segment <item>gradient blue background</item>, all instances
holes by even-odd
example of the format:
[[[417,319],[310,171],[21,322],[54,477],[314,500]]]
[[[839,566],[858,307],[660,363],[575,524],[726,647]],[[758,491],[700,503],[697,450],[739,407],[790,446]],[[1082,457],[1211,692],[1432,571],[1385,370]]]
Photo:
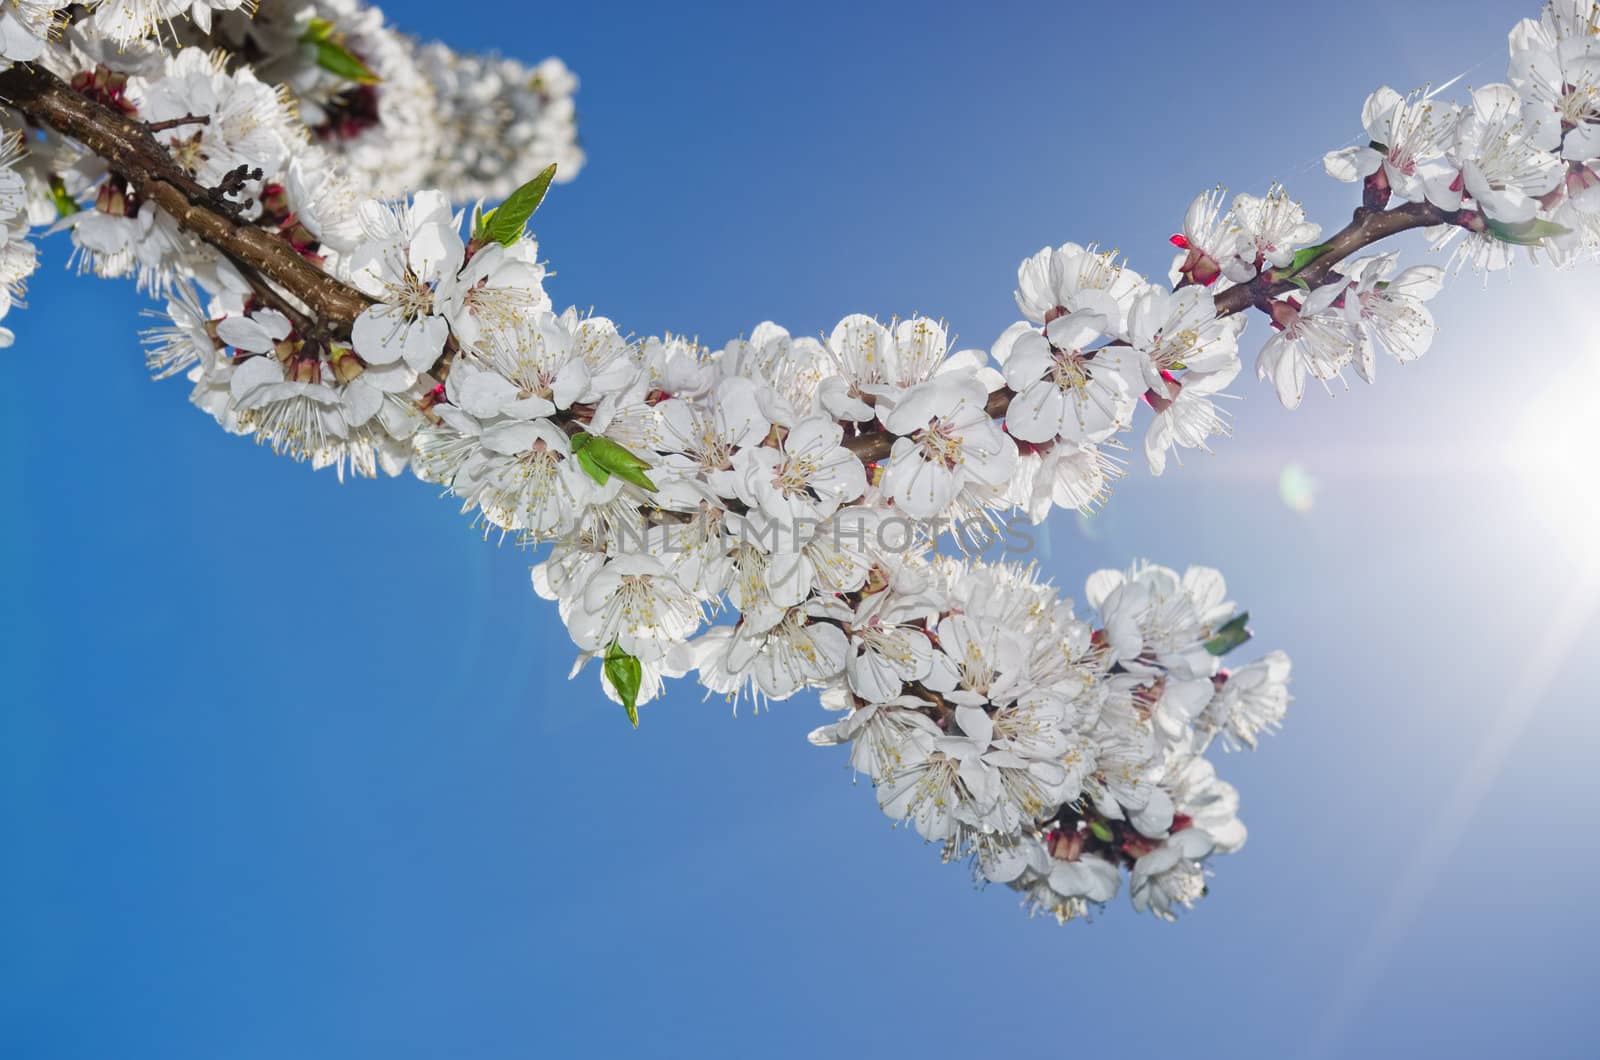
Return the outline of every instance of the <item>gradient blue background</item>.
[[[805,743],[822,712],[804,695],[754,719],[681,685],[633,731],[589,682],[564,681],[573,651],[550,607],[527,589],[528,553],[489,545],[415,480],[344,485],[224,434],[185,404],[183,384],[147,381],[134,335],[142,302],[129,285],[72,280],[55,239],[16,328],[0,447],[7,584],[0,609],[0,1055],[9,1058],[493,1058],[513,1056],[1593,1056],[1595,715],[1593,597],[1574,596],[1595,522],[1533,476],[1510,425],[1585,419],[1587,400],[1544,401],[1556,386],[1591,387],[1600,343],[1592,275],[1462,278],[1435,303],[1445,328],[1428,359],[1292,415],[1245,378],[1234,440],[1155,481],[1139,467],[1087,527],[1056,517],[1040,562],[1070,593],[1090,570],[1140,557],[1218,565],[1254,616],[1259,646],[1293,654],[1296,700],[1286,732],[1221,766],[1242,792],[1252,842],[1218,864],[1210,898],[1176,926],[1133,915],[1123,898],[1093,925],[1028,921],[1005,889],[975,892],[966,874],[884,819],[839,755]],[[1320,174],[1320,153],[1358,134],[1360,101],[1377,84],[1503,77],[1504,30],[1533,3],[1356,1],[1312,10],[1272,3],[806,5],[386,5],[395,24],[460,46],[564,57],[577,71],[589,167],[536,218],[557,301],[593,305],[640,335],[669,328],[719,343],[768,317],[813,334],[850,311],[944,314],[967,341],[984,346],[1009,321],[1016,261],[1048,242],[1100,240],[1158,272],[1189,197],[1219,180],[1243,191],[1281,177],[1320,219],[1338,224],[1352,195]],[[1311,512],[1289,511],[1276,483],[1294,461],[1321,484]]]

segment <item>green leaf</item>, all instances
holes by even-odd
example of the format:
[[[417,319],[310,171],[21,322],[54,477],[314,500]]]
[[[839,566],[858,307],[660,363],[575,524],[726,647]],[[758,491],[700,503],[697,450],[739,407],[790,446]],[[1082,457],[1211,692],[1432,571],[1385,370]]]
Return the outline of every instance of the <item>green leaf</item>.
[[[552,163],[505,199],[499,206],[483,217],[484,242],[494,241],[510,247],[522,237],[526,223],[541,203],[549,189],[557,170],[556,164]]]
[[[589,475],[603,484],[610,475],[614,475],[649,492],[658,489],[645,472],[649,465],[624,447],[608,438],[584,433],[573,437],[571,444],[580,464]],[[604,478],[596,473],[596,469],[606,474]]]
[[[637,702],[642,682],[642,666],[639,660],[625,652],[614,641],[607,650],[604,662],[604,674],[623,702],[624,708],[633,727],[637,729],[639,724]]]
[[[333,23],[320,19],[312,19],[300,40],[314,47],[317,65],[338,77],[364,85],[378,84],[381,79],[369,66],[347,48],[335,37]]]
[[[59,218],[65,218],[81,212],[82,208],[66,190],[62,178],[53,175],[50,180],[50,196]]]
[[[606,437],[585,432],[575,436],[570,440],[574,451],[589,451],[598,458],[604,453],[605,466],[615,469],[616,467],[647,468],[648,464],[618,443]]]
[[[306,31],[302,34],[301,41],[307,43],[315,43],[330,38],[335,25],[329,20],[314,18],[309,21]]]
[[[641,470],[633,469],[629,470],[612,470],[618,477],[648,492],[654,492],[657,488],[651,479]]]
[[[1089,829],[1094,836],[1103,842],[1110,843],[1114,841],[1114,834],[1110,828],[1105,822],[1098,820],[1093,820],[1089,822]]]
[[[1249,616],[1249,612],[1243,612],[1230,620],[1218,629],[1213,636],[1204,643],[1205,650],[1216,656],[1221,656],[1238,647],[1250,639],[1254,635],[1246,626]]]
[[[1567,233],[1569,229],[1561,225],[1545,220],[1538,219],[1512,224],[1485,218],[1489,233],[1498,240],[1516,245],[1527,246],[1537,246],[1542,244],[1546,239]]]
[[[1286,278],[1291,278],[1331,248],[1332,243],[1324,243],[1316,246],[1303,248],[1296,252],[1289,266],[1283,272]]]
[[[581,469],[599,484],[603,485],[609,480],[610,472],[600,465],[593,454],[585,448],[580,448],[575,445],[574,450]]]

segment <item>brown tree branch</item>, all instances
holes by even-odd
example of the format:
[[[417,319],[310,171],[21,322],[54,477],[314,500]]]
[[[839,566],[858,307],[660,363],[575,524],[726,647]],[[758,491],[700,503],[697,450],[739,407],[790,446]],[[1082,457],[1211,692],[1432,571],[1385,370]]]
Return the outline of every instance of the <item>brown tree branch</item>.
[[[146,126],[78,93],[48,71],[31,64],[17,64],[0,73],[0,98],[20,111],[36,124],[51,128],[79,142],[104,160],[110,169],[171,216],[183,228],[237,262],[247,264],[308,306],[325,329],[347,335],[352,322],[372,302],[365,295],[322,271],[273,234],[232,216],[232,209],[175,163]]]
[[[274,284],[308,307],[321,329],[337,337],[346,337],[356,317],[373,302],[366,295],[320,270],[277,236],[234,217],[235,206],[201,185],[177,165],[151,132],[154,127],[140,123],[76,92],[49,72],[32,64],[17,64],[0,74],[0,97],[35,122],[75,139],[104,159],[111,169],[175,219],[179,226],[216,248],[235,263]],[[1328,249],[1299,272],[1295,278],[1314,288],[1324,282],[1335,265],[1375,242],[1412,229],[1453,222],[1457,217],[1424,202],[1407,204],[1385,211],[1358,208],[1351,222],[1327,241]],[[1270,271],[1250,282],[1227,289],[1214,297],[1219,317],[1235,314],[1297,288],[1299,284]],[[846,439],[843,444],[867,465],[887,458],[896,437],[879,428]],[[1004,418],[1015,393],[1003,387],[990,395],[986,407],[992,418]],[[557,417],[569,434],[584,429],[579,417]],[[284,306],[272,291],[263,296]],[[168,124],[198,120],[186,118]]]

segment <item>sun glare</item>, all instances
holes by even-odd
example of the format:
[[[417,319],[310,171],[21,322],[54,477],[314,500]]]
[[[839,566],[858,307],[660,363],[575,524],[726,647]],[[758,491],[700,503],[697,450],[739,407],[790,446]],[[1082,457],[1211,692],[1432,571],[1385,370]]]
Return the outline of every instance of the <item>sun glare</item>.
[[[1512,438],[1506,455],[1512,475],[1522,484],[1528,503],[1536,505],[1542,525],[1550,532],[1550,540],[1576,547],[1584,556],[1594,556],[1600,549],[1600,446],[1600,421],[1582,403],[1541,402],[1536,414],[1529,417]]]

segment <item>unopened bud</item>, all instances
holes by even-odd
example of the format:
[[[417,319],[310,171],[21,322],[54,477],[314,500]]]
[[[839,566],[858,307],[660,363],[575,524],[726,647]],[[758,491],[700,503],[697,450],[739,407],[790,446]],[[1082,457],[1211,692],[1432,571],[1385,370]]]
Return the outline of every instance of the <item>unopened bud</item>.
[[[340,384],[347,384],[362,374],[367,367],[358,355],[346,347],[334,346],[331,351],[333,375]]]
[[[1197,248],[1189,247],[1184,263],[1179,270],[1190,282],[1205,286],[1212,286],[1221,275],[1221,266],[1212,256]]]
[[[1165,412],[1175,401],[1182,387],[1182,383],[1169,371],[1162,369],[1161,374],[1167,386],[1167,395],[1162,395],[1153,388],[1147,389],[1144,395],[1145,402],[1158,414]]]
[[[1391,196],[1391,187],[1384,168],[1381,164],[1378,169],[1366,178],[1363,188],[1363,203],[1366,208],[1374,210],[1380,210],[1386,208]]]
[[[1291,299],[1283,299],[1272,302],[1269,313],[1273,326],[1280,330],[1284,330],[1298,322],[1300,314],[1300,304]]]
[[[314,358],[297,357],[293,359],[288,367],[287,375],[288,381],[304,383],[321,383],[321,362]]]
[[[258,200],[264,213],[271,219],[281,221],[289,216],[290,210],[285,186],[276,182],[270,182],[263,185]]]
[[[1124,834],[1120,847],[1121,851],[1128,856],[1136,859],[1154,851],[1161,845],[1161,840],[1152,840],[1128,829]]]
[[[1071,862],[1078,859],[1082,852],[1086,843],[1086,833],[1077,830],[1067,831],[1056,830],[1050,833],[1048,840],[1048,849],[1052,859]],[[1108,842],[1112,839],[1108,828],[1104,840]],[[1101,829],[1105,826],[1096,822]]]
[[[1583,192],[1600,185],[1600,174],[1584,163],[1571,163],[1565,181],[1568,196],[1574,198]]]
[[[881,566],[875,564],[871,569],[862,590],[863,595],[872,595],[883,591],[889,587],[889,573]]]
[[[97,210],[112,216],[125,217],[129,215],[129,204],[125,188],[119,180],[108,180],[102,184],[97,192],[95,206]]]

